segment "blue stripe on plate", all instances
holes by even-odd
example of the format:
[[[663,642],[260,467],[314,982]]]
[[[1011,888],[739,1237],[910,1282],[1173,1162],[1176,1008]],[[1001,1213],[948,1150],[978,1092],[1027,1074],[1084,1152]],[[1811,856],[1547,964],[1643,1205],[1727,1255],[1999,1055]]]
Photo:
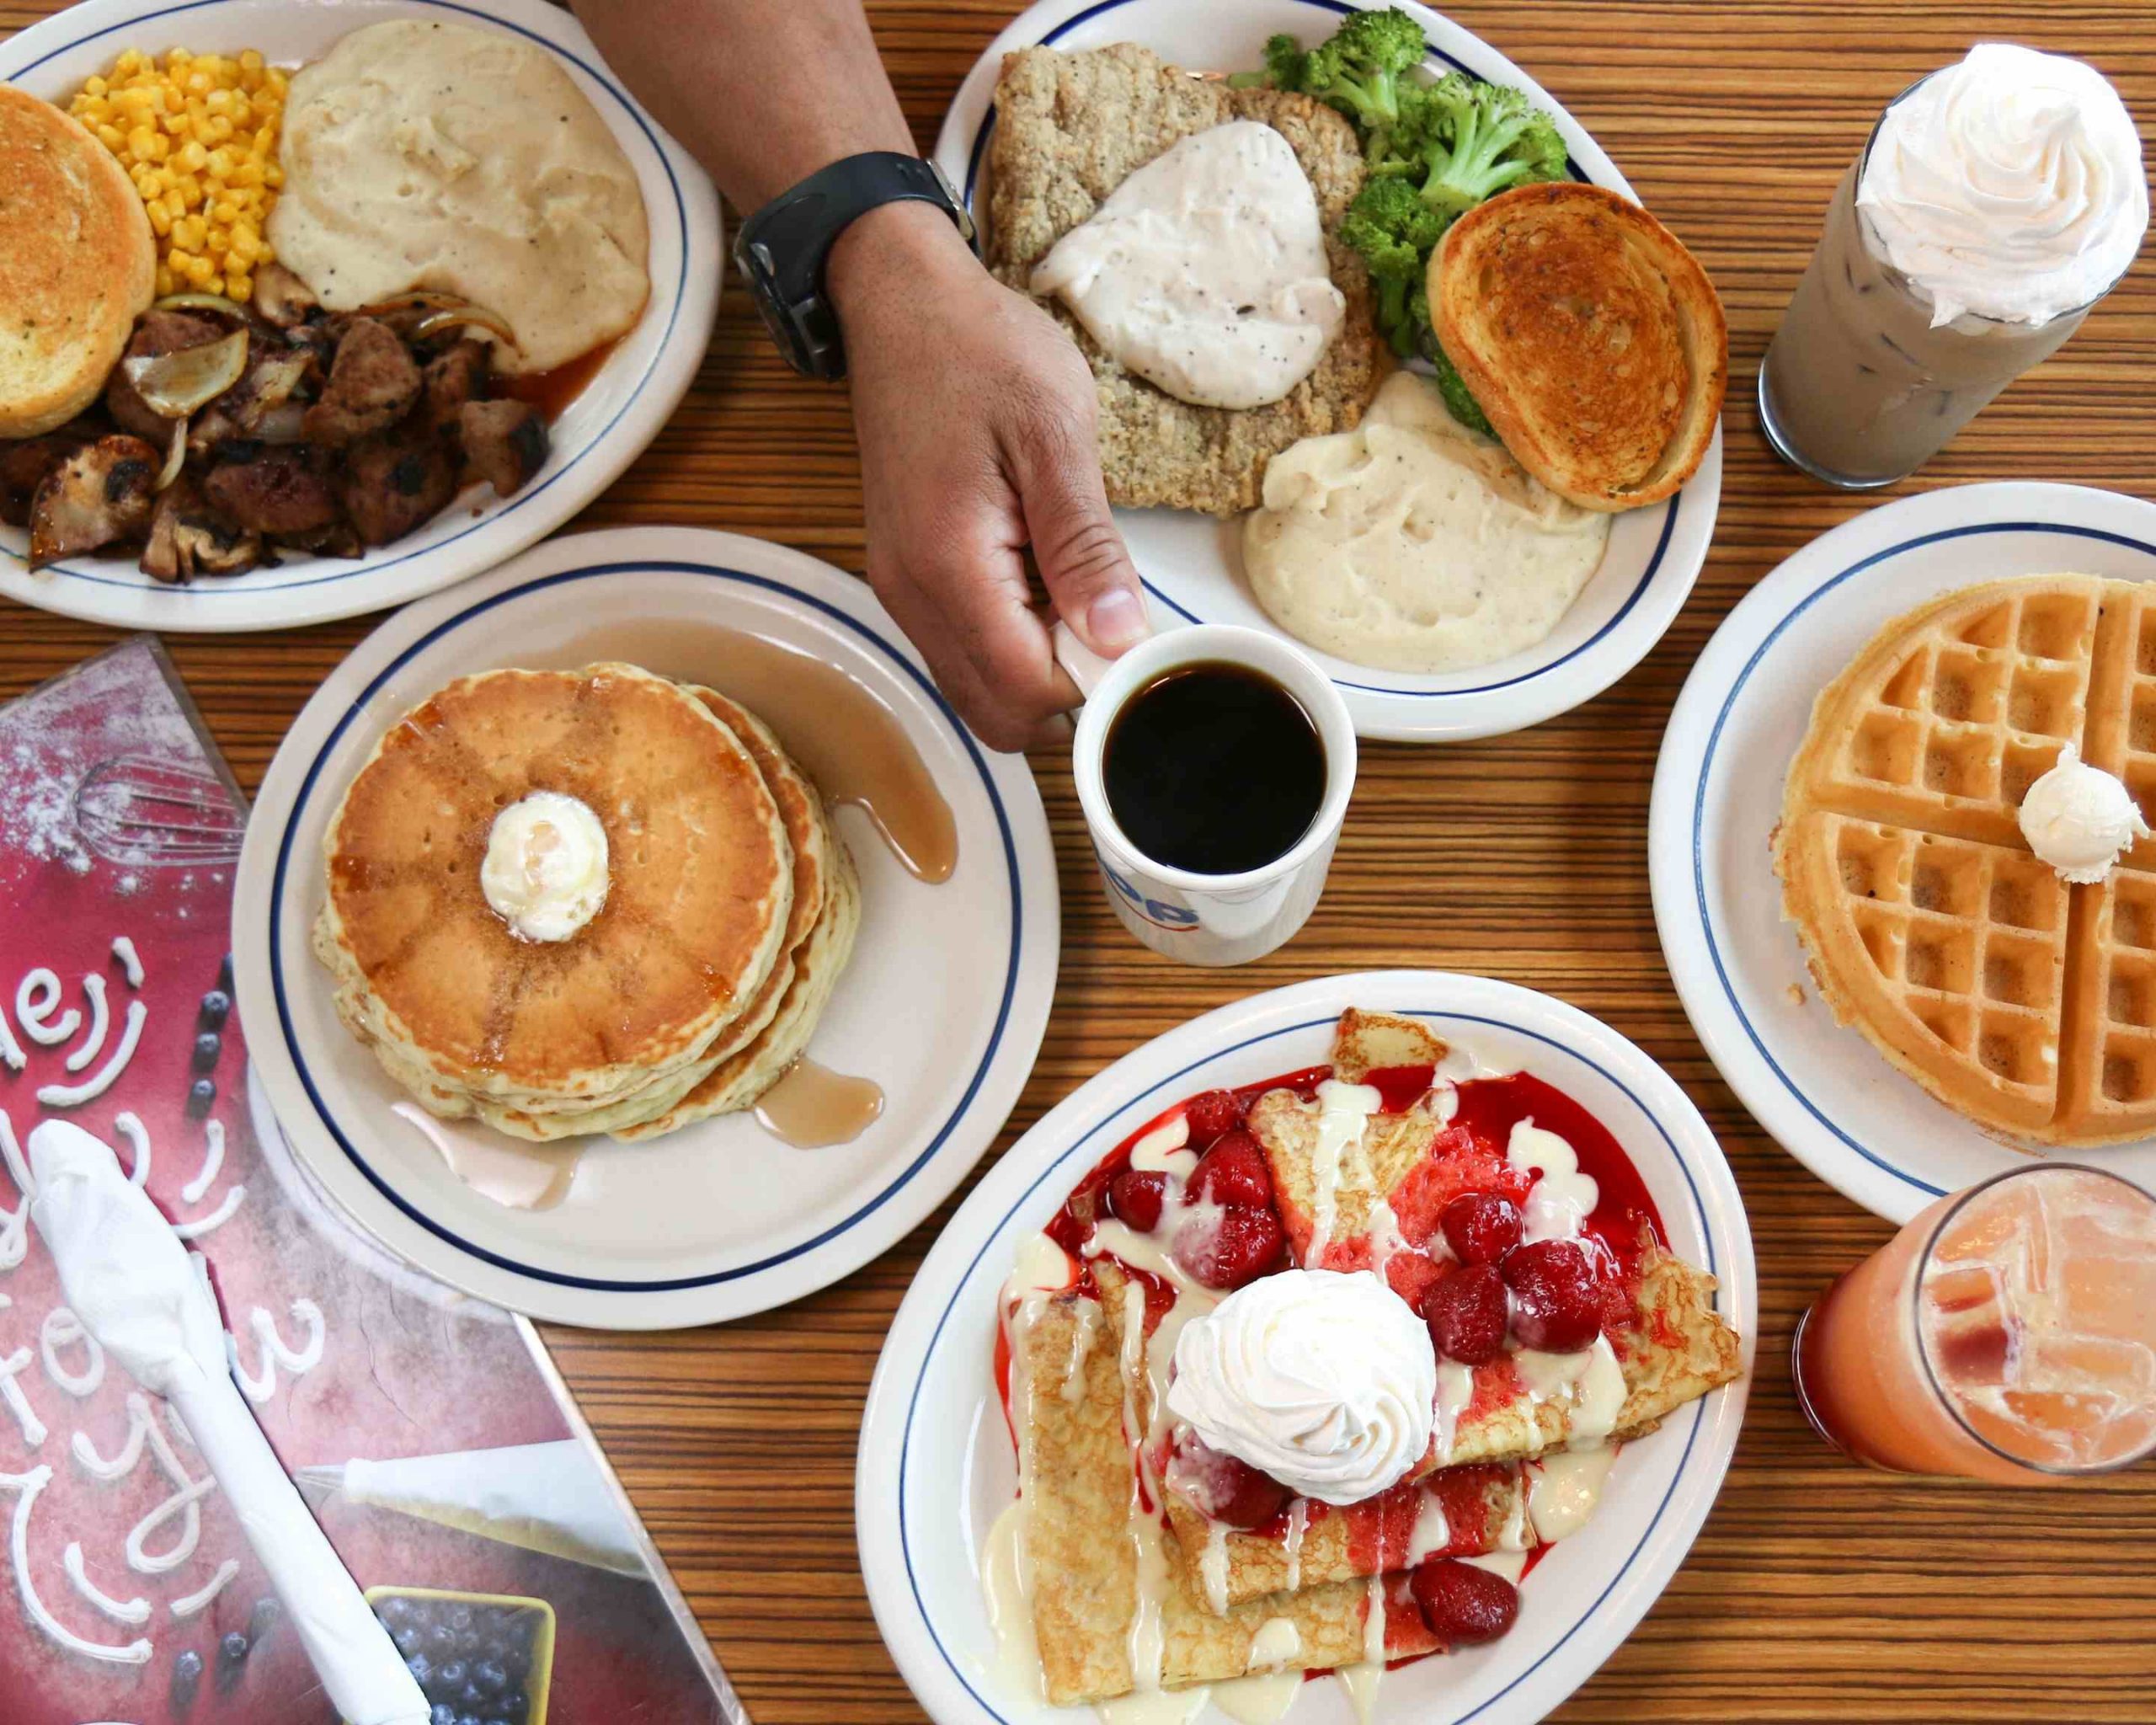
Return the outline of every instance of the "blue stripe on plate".
[[[1280,1028],[1204,1055],[1126,1099],[1085,1130],[1014,1199],[971,1259],[937,1321],[915,1381],[901,1444],[899,1512],[900,1540],[909,1583],[921,1622],[953,1677],[996,1725],[1017,1725],[985,1698],[944,1643],[929,1615],[912,1557],[907,1505],[912,1431],[930,1362],[960,1299],[986,1254],[1000,1243],[1013,1217],[1043,1184],[1097,1140],[1110,1122],[1216,1061],[1274,1039],[1332,1027],[1336,1019],[1328,1015]],[[1423,1020],[1499,1028],[1531,1038],[1591,1069],[1620,1089],[1655,1127],[1685,1179],[1710,1274],[1718,1268],[1712,1233],[1696,1181],[1667,1128],[1623,1079],[1576,1049],[1539,1032],[1491,1017],[1433,1009],[1398,1008]],[[1596,1599],[1545,1653],[1489,1699],[1449,1725],[1464,1725],[1483,1714],[1555,1656],[1595,1616],[1646,1549],[1686,1475],[1706,1411],[1705,1399],[1696,1402],[1676,1471],[1638,1542]]]
[[[1737,998],[1715,931],[1704,878],[1705,804],[1716,756],[1736,702],[1756,670],[1787,628],[1821,599],[1850,579],[1908,552],[1971,536],[2017,532],[2050,533],[2103,542],[2156,556],[2156,544],[2109,531],[2064,524],[2022,521],[1972,525],[1944,529],[1903,541],[1870,554],[1822,581],[1776,622],[1736,677],[1717,713],[1707,740],[1694,796],[1692,857],[1696,910],[1709,955],[1729,1007],[1758,1054],[1794,1102],[1836,1139],[1866,1162],[1929,1197],[1942,1196],[1945,1189],[1917,1176],[1864,1143],[1829,1117],[1796,1083],[1774,1057]]]
[[[241,585],[213,579],[189,585],[185,590],[193,600],[230,598],[243,600],[374,575],[418,558],[432,557],[468,535],[514,514],[570,472],[606,439],[639,396],[675,335],[691,259],[686,211],[679,181],[663,142],[633,101],[601,67],[584,60],[526,27],[455,0],[413,0],[416,3],[471,17],[487,25],[526,37],[583,72],[606,89],[649,141],[667,175],[680,235],[681,261],[666,328],[636,387],[611,421],[558,469],[497,507],[487,508],[477,521],[440,541],[379,562],[360,562],[339,567],[333,574],[285,580],[248,580]],[[55,47],[9,76],[12,83],[60,56],[110,35],[135,30],[157,20],[227,3],[227,0],[187,0],[90,33]],[[153,590],[160,585],[100,574],[93,569],[53,563],[40,572],[88,583],[134,590]],[[294,569],[329,560],[295,560]]]
[[[773,579],[716,565],[675,559],[598,563],[537,578],[467,606],[408,646],[360,692],[317,750],[296,796],[280,844],[267,911],[271,979],[284,1044],[319,1123],[375,1189],[403,1215],[444,1242],[481,1263],[549,1284],[605,1292],[668,1292],[712,1286],[757,1274],[808,1253],[848,1231],[891,1199],[928,1164],[969,1112],[1000,1047],[1008,1020],[1018,975],[1023,925],[1023,899],[1012,834],[1005,806],[978,745],[925,673],[857,618],[832,604]],[[953,1113],[893,1181],[842,1220],[792,1247],[734,1268],[697,1276],[667,1279],[618,1279],[574,1275],[517,1261],[478,1247],[434,1220],[397,1192],[357,1149],[324,1103],[296,1032],[284,969],[280,933],[294,839],[328,756],[398,670],[426,649],[506,602],[567,584],[631,571],[686,573],[762,589],[814,609],[857,635],[914,682],[948,724],[975,767],[996,817],[1011,897],[1011,937],[1000,1003],[989,1042]]]
[[[1589,650],[1619,627],[1647,591],[1661,566],[1671,540],[1684,495],[1681,490],[1663,506],[1664,521],[1655,549],[1636,586],[1614,616],[1592,637],[1557,660],[1530,671],[1492,683],[1457,689],[1430,690],[1351,681],[1337,676],[1331,679],[1340,688],[1390,697],[1439,700],[1463,698],[1509,688],[1546,676]],[[970,211],[974,206],[981,163],[997,115],[992,101],[986,109],[969,154],[963,199]],[[1133,0],[1100,0],[1043,35],[1038,45],[1053,45],[1086,23],[1131,3]],[[1219,622],[1189,611],[1141,574],[1141,582],[1149,594],[1187,622]],[[1346,0],[1302,0],[1302,3],[1330,13],[1344,14],[1360,9]],[[1428,58],[1476,77],[1484,76],[1455,58],[1433,47]],[[1567,165],[1574,178],[1586,183],[1589,176],[1568,156]]]

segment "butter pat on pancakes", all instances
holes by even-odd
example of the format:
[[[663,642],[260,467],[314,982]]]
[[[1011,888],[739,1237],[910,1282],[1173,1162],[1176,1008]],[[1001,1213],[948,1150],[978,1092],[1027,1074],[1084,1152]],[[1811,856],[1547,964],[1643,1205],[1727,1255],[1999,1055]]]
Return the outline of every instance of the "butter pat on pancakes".
[[[499,314],[515,331],[517,347],[497,355],[497,366],[510,372],[548,371],[622,335],[638,321],[648,296],[648,222],[637,178],[611,131],[552,53],[498,32],[410,19],[356,29],[291,81],[280,154],[286,184],[269,222],[275,252],[331,311],[350,311],[418,289],[449,292]]]
[[[1271,126],[1238,120],[1188,136],[1123,180],[1088,220],[1064,236],[1034,270],[1028,286],[1036,296],[1060,298],[1092,336],[1117,361],[1173,397],[1194,404],[1241,410],[1279,402],[1310,375],[1345,317],[1345,298],[1331,280],[1316,196],[1290,144]]]
[[[606,902],[609,884],[607,841],[604,827],[588,804],[560,793],[537,790],[506,806],[494,820],[481,868],[481,885],[490,907],[507,922],[513,934],[527,940],[552,943],[567,940],[591,921]]]
[[[1278,624],[1305,643],[1358,665],[1432,674],[1485,665],[1536,645],[1550,634],[1602,560],[1610,518],[1566,501],[1534,479],[1497,444],[1458,425],[1432,385],[1405,371],[1388,380],[1358,428],[1299,442],[1273,458],[1266,472],[1262,507],[1245,520],[1244,568],[1258,601]]]

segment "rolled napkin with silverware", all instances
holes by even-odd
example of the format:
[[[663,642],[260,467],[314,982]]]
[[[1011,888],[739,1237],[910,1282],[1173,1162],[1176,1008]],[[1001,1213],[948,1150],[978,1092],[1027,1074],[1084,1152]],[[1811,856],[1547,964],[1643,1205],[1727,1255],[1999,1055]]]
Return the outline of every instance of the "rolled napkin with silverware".
[[[55,1262],[69,1306],[105,1351],[147,1390],[172,1402],[233,1509],[339,1716],[352,1725],[426,1725],[430,1704],[283,1469],[229,1375],[223,1323],[213,1295],[167,1220],[121,1171],[112,1149],[77,1126],[51,1119],[33,1130],[27,1145],[33,1183],[29,1212]]]

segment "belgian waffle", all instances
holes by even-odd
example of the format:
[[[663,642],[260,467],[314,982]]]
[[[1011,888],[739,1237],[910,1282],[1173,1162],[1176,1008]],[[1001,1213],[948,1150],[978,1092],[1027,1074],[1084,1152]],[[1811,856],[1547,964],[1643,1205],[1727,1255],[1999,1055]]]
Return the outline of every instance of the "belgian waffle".
[[[1993,582],[1948,594],[1886,626],[1820,697],[1789,774],[1774,856],[1786,918],[1796,926],[1821,993],[1838,1023],[1854,1023],[1888,1060],[1947,1106],[1993,1133],[2053,1145],[2083,1146],[2137,1138],[2156,1130],[2156,843],[2143,840],[2102,884],[2069,887],[2031,852],[2018,827],[2020,800],[2068,745],[2126,782],[2146,814],[2156,809],[2156,606],[2139,585],[2063,574]]]

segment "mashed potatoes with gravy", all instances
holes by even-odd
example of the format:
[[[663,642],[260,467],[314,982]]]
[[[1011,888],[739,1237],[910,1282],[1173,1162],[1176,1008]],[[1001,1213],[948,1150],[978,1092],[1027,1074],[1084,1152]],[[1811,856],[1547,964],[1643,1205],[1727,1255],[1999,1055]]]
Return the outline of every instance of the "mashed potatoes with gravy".
[[[1273,457],[1265,473],[1262,507],[1246,518],[1244,568],[1262,606],[1283,628],[1310,645],[1358,665],[1409,672],[1447,672],[1488,664],[1539,644],[1550,633],[1602,559],[1611,518],[1566,503],[1525,473],[1499,445],[1458,425],[1430,382],[1404,371],[1389,379],[1356,430],[1302,441]]]
[[[499,368],[517,373],[549,371],[627,332],[638,319],[648,294],[647,216],[635,174],[606,123],[549,51],[515,37],[451,24],[409,19],[356,29],[291,80],[280,156],[286,182],[268,228],[276,254],[331,310],[350,310],[419,288],[454,294],[499,314],[516,334],[517,349],[497,352]]]

